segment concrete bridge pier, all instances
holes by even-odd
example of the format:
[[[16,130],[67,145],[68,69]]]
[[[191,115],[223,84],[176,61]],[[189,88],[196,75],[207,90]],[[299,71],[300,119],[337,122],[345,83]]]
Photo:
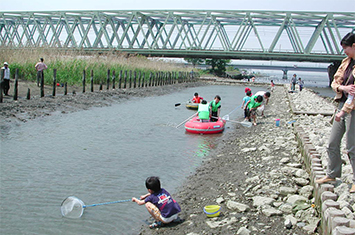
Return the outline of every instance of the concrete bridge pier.
[[[329,87],[330,87],[333,80],[335,74],[341,63],[341,61],[336,61],[334,62],[328,66],[328,73],[329,83]]]
[[[281,70],[283,71],[283,75],[282,79],[288,80],[287,79],[287,74],[288,70],[286,69]]]

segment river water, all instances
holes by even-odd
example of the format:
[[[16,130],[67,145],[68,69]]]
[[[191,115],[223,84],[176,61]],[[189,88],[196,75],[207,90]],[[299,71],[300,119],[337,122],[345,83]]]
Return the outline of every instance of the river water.
[[[187,109],[182,105],[175,108],[175,103],[182,103],[193,96],[195,91],[209,101],[218,93],[222,98],[222,116],[229,113],[231,119],[242,119],[242,110],[238,108],[244,95],[244,87],[232,86],[205,86],[196,88],[189,88],[180,92],[157,97],[136,98],[107,107],[98,108],[66,114],[57,114],[49,117],[36,119],[8,129],[2,129],[0,133],[1,141],[1,177],[0,181],[1,197],[0,203],[1,209],[0,234],[137,234],[140,227],[149,216],[144,207],[131,202],[119,203],[86,208],[81,219],[70,219],[63,217],[60,212],[60,204],[66,197],[74,195],[82,200],[87,205],[139,197],[147,192],[144,184],[146,177],[153,175],[159,176],[163,187],[173,193],[215,147],[217,140],[224,134],[208,135],[195,135],[186,133],[183,125],[179,128],[174,127],[196,112]],[[233,128],[235,124],[228,123],[225,132]],[[254,92],[264,88],[251,87]]]

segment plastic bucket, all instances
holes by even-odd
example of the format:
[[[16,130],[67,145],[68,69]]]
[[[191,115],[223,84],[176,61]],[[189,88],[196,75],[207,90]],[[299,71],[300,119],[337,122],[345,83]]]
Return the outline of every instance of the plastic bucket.
[[[280,125],[280,119],[275,119],[275,123],[278,128]]]
[[[209,206],[205,206],[203,210],[204,210],[204,212],[207,216],[208,217],[216,217],[220,215],[221,206],[217,205],[207,205]]]

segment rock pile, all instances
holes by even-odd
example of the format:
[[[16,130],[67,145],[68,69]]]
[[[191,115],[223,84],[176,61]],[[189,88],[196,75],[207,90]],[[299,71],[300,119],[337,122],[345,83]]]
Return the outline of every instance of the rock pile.
[[[266,108],[264,118],[258,117],[257,126],[247,129],[236,124],[232,127],[235,131],[226,133],[218,148],[186,182],[176,196],[180,203],[183,210],[180,216],[186,221],[178,225],[173,224],[153,231],[143,227],[142,234],[271,234],[318,234],[326,229],[322,223],[323,209],[333,203],[328,200],[326,205],[321,206],[314,192],[319,186],[313,184],[315,174],[309,170],[309,166],[304,157],[305,150],[301,143],[297,132],[298,128],[302,128],[312,144],[322,157],[321,164],[317,166],[323,171],[326,164],[326,146],[330,132],[329,116],[317,115],[293,115],[292,106],[299,110],[316,112],[321,107],[330,107],[328,111],[334,112],[334,106],[306,89],[300,94],[288,94],[285,87],[277,87],[271,96],[269,104]],[[334,202],[343,213],[347,223],[354,218],[354,195],[348,194],[348,185],[351,181],[351,171],[348,160],[344,159],[344,165],[342,183],[335,187],[333,194],[337,194],[338,201]],[[217,204],[222,206],[222,211],[219,217],[207,218],[203,211],[203,206]],[[280,126],[276,127],[275,118],[282,120]],[[306,103],[310,98],[314,102]],[[329,194],[327,198],[334,196]]]

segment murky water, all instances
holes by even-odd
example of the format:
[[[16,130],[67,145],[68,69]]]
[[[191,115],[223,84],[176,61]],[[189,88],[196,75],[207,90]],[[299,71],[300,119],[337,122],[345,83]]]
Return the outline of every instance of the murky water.
[[[87,205],[133,198],[146,193],[144,182],[147,176],[156,175],[161,178],[162,186],[173,193],[187,176],[196,169],[215,146],[217,140],[224,134],[210,135],[194,135],[185,133],[183,124],[179,129],[174,127],[196,112],[187,109],[182,105],[176,108],[174,104],[183,102],[192,97],[195,91],[209,101],[218,93],[222,98],[222,116],[232,111],[230,118],[241,118],[242,110],[238,108],[244,95],[244,87],[228,86],[206,86],[197,88],[189,88],[181,92],[157,97],[137,98],[102,108],[93,108],[89,110],[37,119],[0,133],[1,141],[1,177],[0,181],[1,197],[0,201],[1,211],[1,234],[136,234],[148,215],[144,207],[131,202],[120,203],[87,208],[80,219],[62,218],[60,211],[60,204],[68,196],[75,195]],[[225,131],[234,126],[229,123]],[[253,91],[262,89],[251,87]]]

